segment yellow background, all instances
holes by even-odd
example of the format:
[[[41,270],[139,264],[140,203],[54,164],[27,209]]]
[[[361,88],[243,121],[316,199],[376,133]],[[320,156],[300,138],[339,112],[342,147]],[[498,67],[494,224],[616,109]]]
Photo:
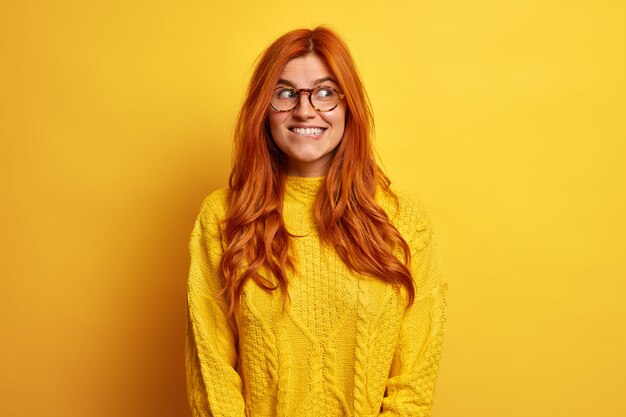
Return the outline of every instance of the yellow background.
[[[624,416],[626,379],[625,189],[626,123],[626,7],[623,1],[354,1],[279,2],[119,1],[98,2],[72,1],[4,1],[0,6],[0,297],[0,416],[187,416],[183,356],[188,236],[202,197],[227,183],[233,122],[256,56],[271,41],[289,29],[328,22],[346,38],[360,68],[374,108],[377,127],[376,146],[391,179],[415,192],[428,208],[435,223],[450,284],[449,323],[433,417]]]

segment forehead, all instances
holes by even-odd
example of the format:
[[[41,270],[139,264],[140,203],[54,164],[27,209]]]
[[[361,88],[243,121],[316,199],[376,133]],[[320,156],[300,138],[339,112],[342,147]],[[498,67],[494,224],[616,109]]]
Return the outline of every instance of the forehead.
[[[310,54],[305,56],[292,59],[283,67],[280,78],[289,81],[301,89],[310,86],[316,83],[316,81],[327,78],[334,78],[333,74],[325,63],[318,55]]]

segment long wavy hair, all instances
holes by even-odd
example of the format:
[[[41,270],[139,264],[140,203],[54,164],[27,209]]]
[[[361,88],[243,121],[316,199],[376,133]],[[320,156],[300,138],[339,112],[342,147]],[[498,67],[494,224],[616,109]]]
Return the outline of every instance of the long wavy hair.
[[[224,231],[227,244],[220,264],[225,281],[223,293],[227,295],[231,315],[237,308],[244,283],[250,279],[269,292],[279,287],[286,300],[288,293],[287,270],[295,270],[295,263],[290,254],[290,239],[295,238],[287,231],[282,215],[286,176],[284,156],[271,137],[268,120],[270,98],[285,64],[291,59],[313,54],[321,58],[332,72],[346,98],[345,131],[314,203],[314,216],[322,240],[333,247],[342,260],[355,272],[375,277],[406,289],[412,304],[415,292],[410,270],[410,253],[408,245],[375,199],[377,187],[398,201],[390,188],[390,182],[376,162],[371,141],[373,126],[372,112],[362,83],[353,60],[346,45],[334,31],[322,26],[312,30],[302,29],[291,31],[280,37],[261,54],[252,76],[245,100],[239,114],[234,137],[233,165],[229,181],[229,210],[224,221]]]

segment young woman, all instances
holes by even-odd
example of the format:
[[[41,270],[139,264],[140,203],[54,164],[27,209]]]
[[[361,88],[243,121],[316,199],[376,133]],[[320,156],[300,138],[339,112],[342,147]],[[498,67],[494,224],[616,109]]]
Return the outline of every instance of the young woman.
[[[190,240],[191,263],[188,284],[189,323],[186,356],[189,398],[193,416],[355,416],[429,416],[444,333],[446,284],[438,258],[430,220],[418,202],[405,194],[392,192],[389,180],[375,162],[371,141],[372,121],[365,91],[347,47],[335,32],[321,26],[313,30],[295,30],[280,37],[263,53],[254,72],[238,119],[233,166],[228,187],[214,192],[204,200]]]

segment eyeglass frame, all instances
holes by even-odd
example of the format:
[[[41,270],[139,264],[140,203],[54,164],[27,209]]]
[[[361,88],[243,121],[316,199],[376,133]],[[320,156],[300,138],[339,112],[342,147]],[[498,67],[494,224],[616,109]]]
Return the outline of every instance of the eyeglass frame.
[[[328,112],[334,110],[339,104],[339,102],[345,98],[345,94],[340,93],[338,90],[331,86],[320,85],[311,89],[306,89],[304,88],[298,89],[291,87],[286,86],[276,87],[274,91],[280,88],[287,89],[294,91],[297,95],[297,100],[294,107],[287,110],[280,110],[275,107],[270,99],[270,104],[273,109],[278,112],[287,112],[291,111],[296,108],[300,104],[301,100],[301,95],[304,91],[308,93],[308,99],[310,104],[312,108],[319,112]],[[337,94],[338,98],[337,104],[330,109],[326,110],[322,110],[317,108],[312,102],[312,92],[316,90],[322,88],[331,89]]]

